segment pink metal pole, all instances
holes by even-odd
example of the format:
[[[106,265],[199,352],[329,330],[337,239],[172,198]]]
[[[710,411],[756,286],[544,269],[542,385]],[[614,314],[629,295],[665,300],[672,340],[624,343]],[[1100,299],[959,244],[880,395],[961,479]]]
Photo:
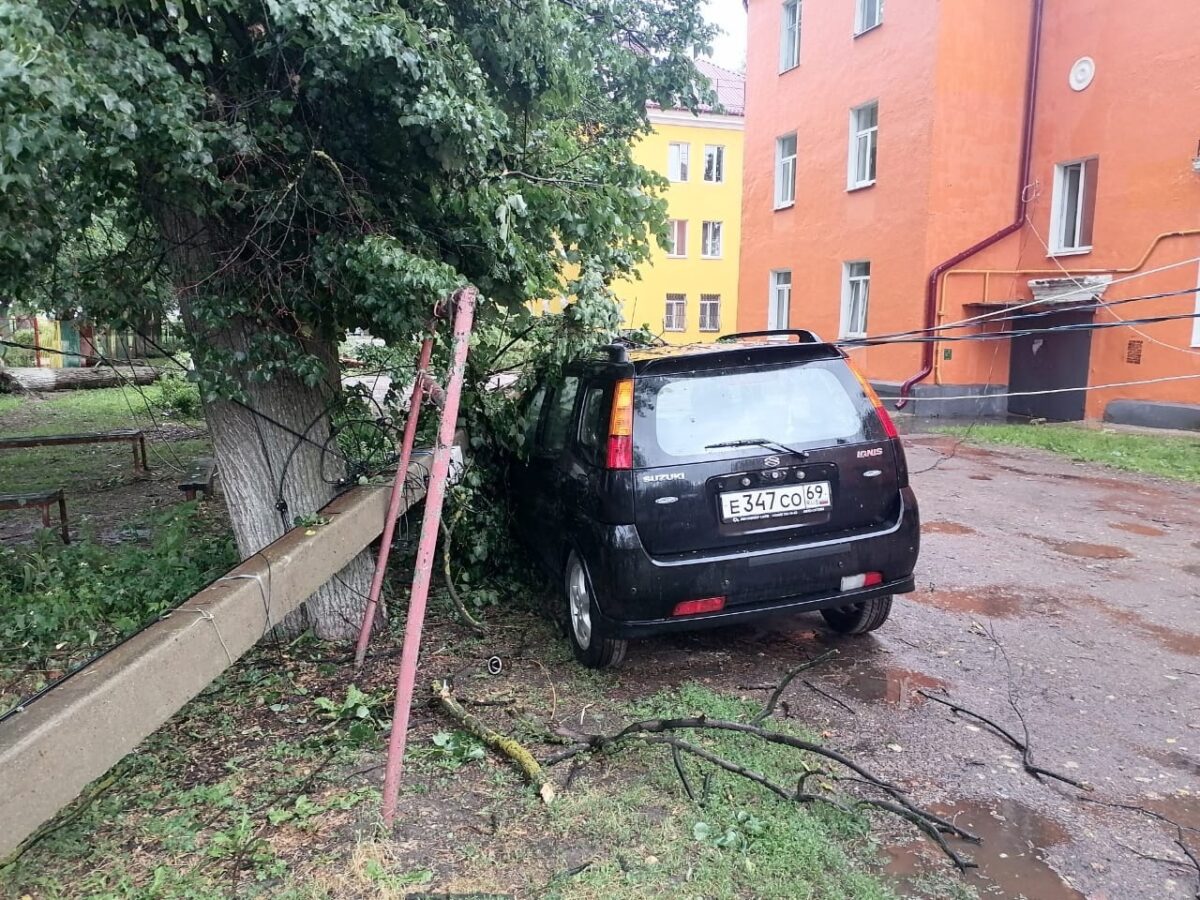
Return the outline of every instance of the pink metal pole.
[[[392,488],[391,495],[367,606],[360,630],[355,653],[355,669],[362,667],[371,634],[388,562],[395,526],[404,492],[418,421],[426,390],[427,378],[426,372],[430,363],[432,347],[432,337],[426,337],[423,341],[416,369],[416,375],[411,395],[409,410],[402,439],[399,462]]]
[[[394,823],[424,616],[430,583],[455,430],[476,299],[476,289],[468,286],[459,292],[454,324],[451,365],[426,498],[420,539],[410,594],[405,636],[397,682],[383,793],[383,819],[389,827]]]

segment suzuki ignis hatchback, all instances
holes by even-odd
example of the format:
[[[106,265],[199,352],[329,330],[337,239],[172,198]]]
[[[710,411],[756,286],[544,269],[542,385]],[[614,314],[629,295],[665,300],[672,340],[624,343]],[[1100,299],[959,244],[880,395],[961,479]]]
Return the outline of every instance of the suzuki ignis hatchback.
[[[568,637],[580,662],[597,669],[621,661],[628,639],[679,629],[715,626],[788,611],[820,610],[829,626],[844,634],[876,630],[889,616],[893,594],[913,591],[913,571],[919,552],[918,507],[908,481],[905,454],[891,420],[872,389],[840,350],[804,330],[733,335],[710,344],[631,350],[617,344],[606,348],[602,358],[580,361],[532,393],[526,412],[527,458],[514,465],[513,485],[521,534],[562,589]]]

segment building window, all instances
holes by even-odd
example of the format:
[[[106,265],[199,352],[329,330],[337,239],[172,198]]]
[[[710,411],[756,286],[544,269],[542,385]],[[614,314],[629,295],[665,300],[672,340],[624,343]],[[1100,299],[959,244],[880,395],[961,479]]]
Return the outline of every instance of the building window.
[[[802,4],[801,0],[785,0],[782,6],[779,71],[782,73],[794,68],[799,64],[799,57],[801,33],[801,22]]]
[[[856,11],[855,32],[856,36],[876,27],[882,23],[883,9],[883,0],[856,0]]]
[[[689,156],[690,144],[673,142],[669,144],[668,177],[671,182],[688,182]]]
[[[843,282],[840,337],[845,338],[858,338],[866,336],[869,299],[870,275],[870,262],[866,261],[846,262],[843,267]]]
[[[790,317],[790,305],[792,281],[792,274],[790,270],[779,270],[771,272],[771,288],[768,307],[767,326],[768,330],[778,330],[788,328]]]
[[[664,317],[664,330],[675,332],[684,331],[686,326],[686,295],[668,293],[666,297],[666,301]]]
[[[701,331],[714,332],[720,330],[720,296],[715,294],[701,294],[700,299],[700,320],[699,327]]]
[[[722,254],[722,223],[718,221],[704,221],[702,225],[702,258],[720,258]]]
[[[673,219],[668,221],[668,237],[667,256],[677,258],[685,258],[687,254],[687,220]]]
[[[873,185],[876,179],[877,138],[878,126],[878,102],[872,102],[852,109],[850,116],[850,144],[848,168],[848,191]]]
[[[776,209],[792,206],[795,200],[795,188],[797,141],[796,133],[777,138],[776,145],[775,190],[775,201],[774,205]]]
[[[713,183],[724,183],[724,145],[706,145],[704,151],[704,166],[703,181]]]
[[[1098,168],[1098,157],[1057,165],[1055,171],[1050,225],[1052,240],[1051,255],[1087,252],[1091,250]]]

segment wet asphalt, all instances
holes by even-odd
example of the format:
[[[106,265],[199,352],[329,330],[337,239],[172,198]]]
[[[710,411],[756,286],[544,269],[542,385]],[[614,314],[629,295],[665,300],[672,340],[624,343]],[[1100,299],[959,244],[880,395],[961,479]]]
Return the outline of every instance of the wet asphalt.
[[[873,635],[851,639],[832,637],[813,614],[765,624],[675,637],[632,647],[624,674],[660,681],[692,677],[749,697],[796,663],[836,646],[840,656],[796,680],[785,694],[783,709],[838,747],[985,839],[981,846],[963,848],[980,866],[967,876],[985,898],[1124,900],[1128,898],[1195,898],[1200,876],[1176,843],[1179,837],[1200,857],[1200,486],[1119,472],[1031,450],[985,450],[942,436],[915,434],[905,439],[924,524],[916,593],[897,599],[891,620]],[[948,865],[934,847],[900,825],[886,835],[890,870],[902,890],[919,893],[920,875]],[[981,723],[926,698],[924,691],[988,717],[1030,744],[1032,762],[1090,786],[1088,791],[1032,776],[1023,769],[1022,754]]]

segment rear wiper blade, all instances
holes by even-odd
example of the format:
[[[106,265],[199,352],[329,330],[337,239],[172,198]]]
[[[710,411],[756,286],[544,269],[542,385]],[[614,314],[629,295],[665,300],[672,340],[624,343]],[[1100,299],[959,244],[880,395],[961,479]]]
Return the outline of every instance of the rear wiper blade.
[[[777,452],[782,452],[800,456],[806,459],[809,455],[808,451],[797,450],[779,442],[763,438],[748,438],[705,445],[704,449],[733,448],[739,447],[756,446]]]

